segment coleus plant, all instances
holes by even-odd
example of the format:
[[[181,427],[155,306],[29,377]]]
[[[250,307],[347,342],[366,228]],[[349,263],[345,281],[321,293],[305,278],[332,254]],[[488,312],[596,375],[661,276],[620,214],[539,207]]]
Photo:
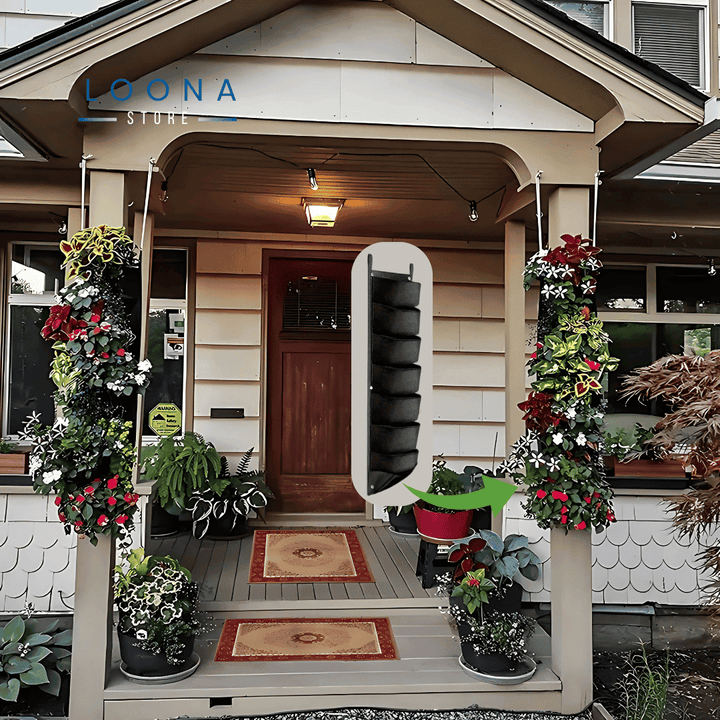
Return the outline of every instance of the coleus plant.
[[[615,520],[611,505],[612,491],[605,481],[602,462],[603,374],[617,369],[618,361],[609,354],[609,338],[591,307],[593,295],[597,286],[596,274],[602,265],[597,257],[599,249],[580,236],[562,235],[563,245],[552,250],[538,252],[529,261],[525,269],[524,284],[527,290],[533,281],[541,280],[541,316],[538,323],[543,333],[529,362],[530,373],[537,375],[527,400],[519,404],[528,432],[513,445],[508,458],[501,468],[520,484],[527,485],[527,496],[523,506],[528,516],[533,517],[541,528],[563,527],[581,530],[592,527],[599,531]]]

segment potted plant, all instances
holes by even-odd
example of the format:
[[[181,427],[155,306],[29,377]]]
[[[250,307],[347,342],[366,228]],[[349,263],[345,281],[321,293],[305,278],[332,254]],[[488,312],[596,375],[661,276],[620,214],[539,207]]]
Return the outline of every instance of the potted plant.
[[[177,516],[188,508],[188,502],[193,493],[211,488],[219,495],[224,487],[221,477],[221,458],[212,444],[206,441],[200,434],[188,431],[181,438],[170,436],[164,438],[148,452],[143,461],[142,470],[146,480],[154,482],[153,491],[153,513],[152,534],[159,536],[176,533],[178,524]]]
[[[264,482],[264,475],[256,470],[248,470],[254,448],[250,448],[242,457],[234,476],[230,476],[227,460],[223,455],[221,459],[221,470],[218,478],[203,489],[194,491],[190,498],[188,504],[193,519],[193,535],[200,540],[207,535],[213,538],[241,537],[247,534],[247,517],[250,511],[264,508],[270,498],[274,497],[270,489]]]
[[[28,453],[20,451],[17,445],[6,441],[0,440],[0,474],[24,474],[28,472]]]
[[[618,428],[614,431],[604,431],[603,438],[606,451],[610,457],[610,464],[614,475],[632,477],[684,477],[685,473],[683,463],[679,460],[664,456],[652,442],[655,432],[653,428],[647,428],[638,422],[632,429]]]
[[[522,587],[516,580],[521,576],[533,581],[538,579],[541,563],[536,554],[529,549],[529,542],[526,536],[511,534],[502,539],[498,534],[488,530],[479,530],[468,543],[457,543],[450,548],[447,561],[455,564],[455,569],[451,576],[452,583],[456,586],[462,582],[468,572],[483,570],[486,578],[494,583],[494,587],[487,601],[489,610],[521,611]],[[453,589],[451,597],[459,595]]]
[[[392,528],[396,533],[404,535],[417,535],[417,524],[413,510],[413,504],[402,506],[389,506],[384,508],[388,515],[389,521]]]
[[[199,658],[193,655],[194,639],[204,628],[197,610],[198,585],[192,581],[190,572],[171,557],[146,556],[142,547],[129,552],[126,558],[127,567],[115,566],[114,595],[119,614],[118,631],[120,654],[125,668],[120,667],[126,674],[164,679],[164,682],[199,663]]]
[[[457,540],[468,536],[473,510],[466,510],[460,511],[437,507],[419,499],[413,507],[419,534],[431,540]],[[469,489],[459,474],[446,466],[446,461],[440,456],[433,460],[432,481],[428,493],[438,495],[458,495],[465,494]]]

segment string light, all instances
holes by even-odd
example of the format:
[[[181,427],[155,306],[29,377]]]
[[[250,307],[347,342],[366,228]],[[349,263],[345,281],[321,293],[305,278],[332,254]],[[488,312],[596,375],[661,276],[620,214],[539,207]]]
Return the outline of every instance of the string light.
[[[311,189],[314,190],[318,190],[318,185],[314,169],[308,167],[307,171]]]
[[[708,271],[708,275],[711,276],[715,276],[717,272],[714,261],[714,259],[710,258],[709,260]]]
[[[479,217],[477,211],[477,203],[474,201],[470,201],[469,206],[470,207],[469,216],[470,221],[475,222],[477,221]]]

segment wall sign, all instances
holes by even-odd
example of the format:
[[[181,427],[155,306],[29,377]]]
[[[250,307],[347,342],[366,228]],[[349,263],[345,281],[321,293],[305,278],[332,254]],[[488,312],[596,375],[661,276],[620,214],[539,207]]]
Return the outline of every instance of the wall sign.
[[[173,403],[159,403],[150,411],[148,424],[155,434],[161,437],[167,437],[175,434],[181,429],[182,423],[182,411]]]

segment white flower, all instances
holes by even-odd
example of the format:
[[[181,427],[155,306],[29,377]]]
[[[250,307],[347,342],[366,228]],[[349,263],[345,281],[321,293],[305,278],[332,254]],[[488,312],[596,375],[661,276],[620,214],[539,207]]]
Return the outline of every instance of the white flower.
[[[560,469],[560,465],[561,461],[559,457],[552,456],[552,457],[547,458],[546,462],[548,470],[551,472],[556,472]]]
[[[561,444],[563,440],[563,436],[561,432],[559,432],[552,435],[552,439],[554,443],[554,444],[559,445]]]
[[[545,464],[544,458],[540,452],[532,452],[529,457],[529,461],[536,469]]]
[[[59,469],[55,469],[57,470],[43,473],[42,480],[44,484],[49,485],[61,479],[62,473]]]
[[[555,294],[555,289],[552,285],[546,284],[541,291],[541,293],[545,299],[550,300]]]
[[[568,418],[573,419],[576,417],[577,413],[574,407],[570,407],[565,410],[565,414]]]
[[[587,440],[586,436],[582,432],[577,436],[576,440],[577,444],[583,446],[586,444]]]
[[[152,367],[152,363],[148,360],[147,359],[140,361],[138,364],[138,370],[142,372],[144,372],[149,371]]]

